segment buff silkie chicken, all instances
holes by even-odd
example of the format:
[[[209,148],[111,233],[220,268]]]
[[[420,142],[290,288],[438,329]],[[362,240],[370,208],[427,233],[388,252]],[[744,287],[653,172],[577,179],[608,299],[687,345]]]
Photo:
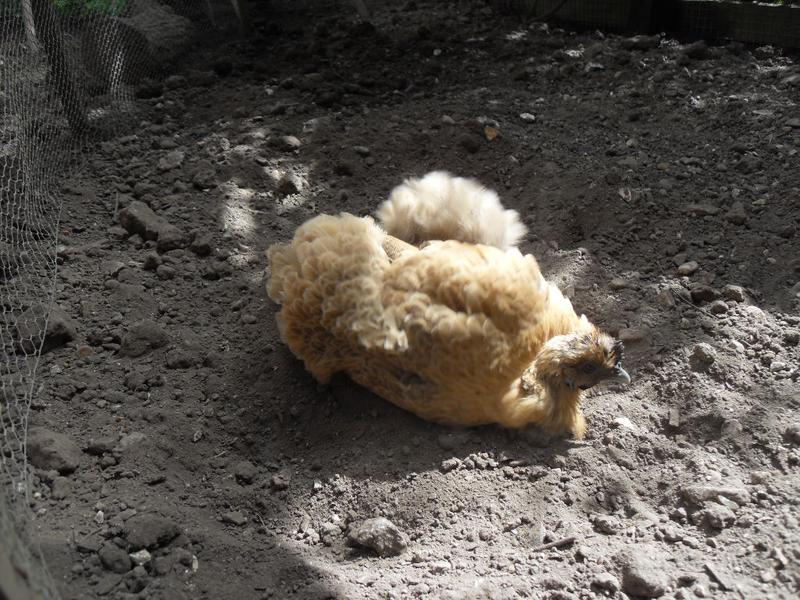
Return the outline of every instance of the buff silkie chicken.
[[[469,426],[494,423],[514,429],[535,423],[552,433],[571,432],[580,439],[587,429],[580,405],[583,391],[603,381],[631,382],[621,365],[623,345],[575,313],[569,300],[553,285],[544,280],[534,256],[522,254],[516,247],[526,230],[515,211],[504,210],[496,194],[472,180],[435,172],[399,185],[377,211],[381,227],[371,217],[317,215],[299,227],[290,243],[272,245],[267,252],[271,274],[266,288],[271,299],[282,306],[276,317],[283,340],[319,382],[327,383],[335,373],[346,373],[352,380],[393,403],[431,421]]]

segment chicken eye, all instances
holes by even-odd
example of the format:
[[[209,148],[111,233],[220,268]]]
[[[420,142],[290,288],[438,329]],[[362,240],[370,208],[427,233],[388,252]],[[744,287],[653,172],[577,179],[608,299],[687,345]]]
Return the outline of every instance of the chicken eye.
[[[596,371],[597,367],[594,363],[588,362],[587,363],[583,363],[580,368],[580,371],[585,374],[590,375]]]

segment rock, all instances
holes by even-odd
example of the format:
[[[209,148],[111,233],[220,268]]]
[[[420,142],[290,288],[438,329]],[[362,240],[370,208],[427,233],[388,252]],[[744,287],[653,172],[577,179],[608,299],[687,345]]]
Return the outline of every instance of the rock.
[[[284,470],[274,475],[273,475],[270,481],[271,489],[279,491],[288,489],[291,479],[291,472],[287,470]]]
[[[736,225],[742,225],[746,223],[747,219],[747,214],[745,210],[743,202],[735,202],[725,214],[725,219]]]
[[[47,308],[39,304],[35,304],[22,313],[16,321],[15,326],[15,348],[18,353],[31,354],[37,351],[41,346],[41,352],[45,353],[64,345],[76,338],[76,325],[70,320],[65,311],[56,305],[52,306],[48,312]]]
[[[65,499],[71,491],[71,483],[69,479],[62,476],[60,476],[53,479],[51,486],[51,498],[58,500]]]
[[[720,504],[712,503],[703,511],[703,518],[707,525],[717,530],[721,530],[731,526],[735,523],[736,517],[732,510],[727,507]]]
[[[199,256],[206,256],[210,255],[212,251],[213,241],[212,235],[209,233],[204,233],[198,232],[195,236],[189,247],[192,252]]]
[[[158,161],[157,166],[158,170],[163,172],[175,169],[181,166],[185,157],[185,153],[179,150],[174,150],[169,152]]]
[[[708,311],[713,314],[722,314],[727,313],[729,308],[727,304],[722,300],[715,300],[709,304],[707,308]]]
[[[645,51],[650,49],[654,49],[659,47],[661,39],[658,35],[649,36],[645,35],[637,35],[633,37],[622,39],[621,44],[622,48],[629,50],[636,50]]]
[[[685,56],[692,59],[703,59],[709,57],[709,50],[706,42],[702,40],[698,40],[698,41],[688,44],[681,49],[681,53]]]
[[[616,517],[609,515],[597,515],[594,519],[594,527],[599,532],[610,535],[614,535],[621,531],[622,525]]]
[[[713,288],[705,284],[698,283],[691,286],[690,293],[692,300],[697,304],[714,300],[719,296],[718,292]]]
[[[796,423],[788,426],[785,431],[784,434],[787,440],[792,443],[800,445],[800,423]]]
[[[131,559],[127,553],[115,544],[109,542],[102,545],[98,553],[101,562],[105,568],[115,573],[123,574],[128,572],[132,568],[132,563]]]
[[[628,287],[628,283],[625,279],[621,278],[613,278],[609,283],[609,288],[613,290],[619,290],[624,289]]]
[[[621,552],[617,558],[621,568],[622,582],[621,588],[627,595],[646,598],[659,598],[665,594],[670,584],[670,579],[665,571],[665,565],[656,546],[652,544],[636,544]]]
[[[691,358],[695,362],[701,366],[708,366],[712,364],[716,361],[717,355],[715,350],[709,343],[700,343],[693,346]]]
[[[133,447],[142,443],[146,438],[146,434],[134,431],[123,436],[115,446],[114,450],[121,453],[126,451]]]
[[[27,458],[34,467],[45,470],[54,470],[63,475],[74,472],[80,464],[81,452],[77,444],[65,435],[42,427],[33,427],[28,431],[27,440]]]
[[[735,437],[743,432],[743,425],[739,420],[735,419],[726,419],[723,423],[720,429],[720,433],[722,437]]]
[[[240,484],[247,485],[251,484],[255,478],[257,470],[254,464],[248,460],[244,460],[237,463],[234,469],[234,474],[236,479]]]
[[[722,290],[722,294],[725,298],[729,300],[733,300],[737,302],[744,302],[746,298],[744,288],[740,287],[742,286],[728,284],[724,286]]]
[[[152,560],[152,556],[150,552],[146,549],[142,549],[129,555],[132,562],[136,565],[143,565],[148,564]]]
[[[477,153],[480,149],[481,145],[481,139],[475,135],[471,134],[461,134],[457,140],[457,144],[469,153],[473,154]]]
[[[120,350],[120,354],[131,357],[136,357],[141,356],[152,350],[160,348],[164,346],[169,342],[169,338],[166,332],[158,324],[153,321],[148,319],[144,319],[134,324],[124,336]]]
[[[368,519],[351,525],[347,540],[354,545],[372,549],[381,557],[396,556],[400,554],[406,549],[408,542],[406,535],[399,530],[391,521],[382,517]]]
[[[110,573],[101,577],[94,589],[94,590],[98,596],[103,596],[107,595],[122,582],[122,576],[118,574]]]
[[[231,511],[223,514],[220,520],[224,523],[232,524],[238,526],[244,525],[248,522],[248,518],[240,511]]]
[[[365,146],[354,146],[353,148],[354,152],[359,155],[364,157],[369,156],[371,152],[369,148]]]
[[[282,150],[291,152],[300,148],[302,144],[300,140],[296,136],[290,135],[285,135],[274,139],[273,145],[278,148]]]
[[[699,264],[695,261],[689,261],[680,265],[677,270],[679,275],[684,276],[688,276],[692,274],[698,270]]]
[[[620,341],[626,344],[632,344],[644,341],[649,337],[649,333],[646,329],[637,327],[633,327],[629,328],[624,328],[619,330],[617,337]]]
[[[526,112],[524,112],[519,115],[520,119],[526,122],[531,123],[535,122],[537,117],[533,114]]]
[[[710,216],[717,215],[721,210],[717,207],[709,204],[699,203],[692,203],[684,206],[684,211],[696,216]]]
[[[457,468],[461,465],[461,460],[455,457],[452,457],[441,462],[441,468],[442,472],[446,473],[451,471]]]
[[[702,506],[708,501],[721,496],[730,500],[741,506],[745,505],[749,502],[750,496],[748,491],[744,487],[704,485],[690,485],[681,488],[681,494],[686,501],[696,506]]]
[[[800,342],[800,331],[796,330],[789,330],[784,333],[783,338],[784,343],[789,346],[797,346]]]
[[[130,233],[139,235],[146,240],[156,240],[159,250],[164,251],[185,247],[186,243],[185,235],[176,227],[154,213],[150,207],[140,201],[132,201],[130,205],[119,212],[119,223]]]
[[[638,429],[629,418],[625,417],[617,417],[612,420],[610,424],[611,428],[618,428],[627,429],[631,431],[637,431]]]
[[[166,545],[180,533],[178,526],[171,521],[161,516],[154,514],[138,514],[128,519],[125,523],[123,533],[132,550],[147,549],[151,550]]]
[[[604,572],[597,575],[592,579],[591,586],[595,588],[615,594],[620,588],[620,583],[617,577],[607,572]]]

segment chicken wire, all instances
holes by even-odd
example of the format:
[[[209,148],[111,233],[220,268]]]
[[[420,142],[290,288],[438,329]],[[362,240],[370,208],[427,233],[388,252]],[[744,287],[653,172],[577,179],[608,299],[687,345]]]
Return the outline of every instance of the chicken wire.
[[[28,417],[36,391],[36,370],[48,333],[48,315],[54,299],[57,264],[56,248],[61,208],[61,181],[80,170],[87,145],[120,133],[137,119],[137,96],[145,83],[166,74],[169,64],[192,47],[201,31],[229,32],[241,4],[236,0],[0,0],[0,241],[0,488],[0,597],[52,599],[59,596],[31,535],[35,517],[29,509],[34,478],[25,453]]]

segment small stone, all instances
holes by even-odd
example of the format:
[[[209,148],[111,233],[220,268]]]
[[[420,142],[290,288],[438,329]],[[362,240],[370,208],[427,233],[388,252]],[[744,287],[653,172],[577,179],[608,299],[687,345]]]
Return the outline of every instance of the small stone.
[[[629,418],[625,417],[617,417],[611,421],[610,426],[613,428],[620,428],[627,429],[631,431],[637,431],[637,428]]]
[[[681,489],[681,493],[684,499],[690,503],[697,506],[703,506],[707,501],[715,499],[720,496],[733,501],[740,506],[746,505],[749,501],[750,496],[747,490],[741,487],[727,486],[703,485],[689,485]]]
[[[278,491],[282,490],[286,490],[289,486],[291,479],[291,474],[288,470],[284,470],[272,476],[270,483],[272,489]]]
[[[120,353],[125,356],[136,357],[141,356],[152,350],[165,346],[169,340],[167,333],[156,323],[151,320],[146,319],[136,322],[123,337]]]
[[[747,219],[747,214],[745,210],[743,202],[736,202],[731,205],[731,207],[725,214],[725,219],[736,225],[742,225],[746,223]]]
[[[150,552],[146,549],[142,549],[129,555],[132,562],[136,565],[144,565],[148,563],[152,560],[152,556]]]
[[[681,53],[687,57],[693,59],[703,59],[708,57],[709,51],[707,44],[704,40],[698,40],[698,41],[688,44],[681,49]]]
[[[706,343],[699,343],[694,346],[692,352],[692,359],[701,365],[706,366],[713,364],[716,360],[717,356],[716,352],[710,344]]]
[[[622,582],[621,588],[627,595],[646,598],[659,598],[665,594],[670,584],[670,579],[665,571],[665,566],[660,554],[655,545],[651,544],[636,544],[617,555],[621,566]]]
[[[792,443],[800,445],[800,423],[796,423],[788,426],[784,433],[787,440]]]
[[[348,535],[348,540],[351,544],[371,549],[375,551],[380,557],[396,556],[402,553],[408,545],[408,538],[390,521],[382,516],[365,520],[351,525]]]
[[[619,290],[624,289],[628,287],[628,283],[625,279],[621,278],[613,278],[609,283],[609,288],[613,290]]]
[[[591,586],[595,588],[615,594],[620,588],[620,583],[617,577],[607,572],[604,572],[597,575],[592,579]]]
[[[718,292],[711,287],[705,284],[698,283],[691,286],[690,293],[692,300],[697,304],[713,301],[719,296]]]
[[[283,150],[287,151],[291,151],[299,149],[302,145],[300,140],[296,136],[290,135],[285,135],[277,139],[277,147]]]
[[[622,525],[618,519],[610,515],[597,515],[594,519],[594,526],[597,531],[609,535],[614,535],[620,532],[622,528]]]
[[[179,528],[171,521],[158,515],[150,513],[151,514],[138,514],[128,519],[125,523],[123,532],[132,550],[152,549],[164,546],[177,536],[180,532]]]
[[[720,504],[712,503],[703,512],[703,516],[706,523],[711,527],[715,529],[720,530],[730,527],[735,523],[736,517],[732,510]]]
[[[82,454],[77,444],[70,438],[63,434],[41,427],[34,427],[29,429],[27,437],[27,458],[34,467],[47,471],[54,470],[63,475],[74,472],[79,466]]]
[[[646,329],[637,327],[632,327],[630,328],[624,328],[619,330],[617,337],[620,341],[626,344],[634,344],[648,339],[649,333]]]
[[[185,237],[181,231],[154,213],[152,209],[141,201],[133,201],[119,213],[119,222],[129,233],[140,235],[144,240],[156,240],[160,251],[166,251],[183,247],[185,243]]]
[[[526,122],[531,123],[536,121],[536,116],[533,114],[526,112],[524,112],[519,115],[520,119],[521,119]]]
[[[729,308],[727,304],[722,300],[715,300],[708,305],[707,309],[710,313],[715,314],[722,314],[727,313]]]
[[[98,555],[104,567],[112,572],[121,574],[126,573],[131,569],[132,565],[131,559],[127,553],[115,544],[111,543],[105,543],[99,550]]]
[[[353,148],[354,152],[359,155],[364,157],[369,156],[371,152],[369,148],[366,146],[354,146]]]
[[[62,476],[60,476],[53,479],[51,486],[51,498],[58,500],[64,499],[71,493],[71,483],[69,479]]]
[[[17,353],[32,354],[41,348],[41,352],[45,353],[60,347],[74,340],[77,335],[77,327],[62,308],[56,305],[48,308],[38,304],[35,304],[21,314],[15,324],[15,330],[16,349]],[[2,255],[0,255],[0,263],[2,263]]]
[[[248,518],[240,511],[232,511],[224,513],[221,517],[221,522],[231,524],[238,526],[244,525],[248,522]]]
[[[468,134],[463,134],[458,137],[457,141],[458,145],[471,154],[475,154],[480,150],[481,144],[481,140],[476,135]]]
[[[252,484],[257,472],[255,465],[249,461],[245,460],[237,463],[234,469],[234,474],[236,479],[240,484],[247,485]]]
[[[335,164],[333,170],[336,175],[345,176],[353,176],[355,172],[355,169],[351,163],[344,161],[340,161]]]
[[[177,150],[173,150],[160,159],[159,160],[157,166],[160,171],[165,172],[177,168],[182,165],[185,157],[184,152]]]
[[[785,344],[789,346],[797,346],[800,342],[800,331],[796,330],[790,330],[785,332],[783,338]]]
[[[143,265],[143,269],[147,271],[154,271],[161,265],[162,261],[160,256],[155,252],[148,252],[144,258]]]
[[[684,206],[684,211],[696,216],[710,216],[717,215],[721,210],[717,207],[709,204],[699,203],[692,203]]]
[[[731,300],[738,302],[744,302],[746,298],[744,288],[740,286],[728,284],[723,287],[722,292],[723,295],[726,299]]]
[[[195,236],[189,247],[190,250],[195,254],[202,257],[210,255],[212,251],[213,243],[213,239],[211,233],[202,233],[198,232]]]
[[[743,426],[741,422],[736,419],[726,419],[721,426],[720,431],[722,437],[733,437],[737,436],[743,432]]]
[[[442,472],[446,473],[451,471],[457,468],[461,465],[461,460],[457,458],[453,457],[442,461],[441,468]]]
[[[679,275],[684,276],[688,276],[692,274],[698,270],[699,264],[695,261],[689,261],[680,265],[677,270]]]

